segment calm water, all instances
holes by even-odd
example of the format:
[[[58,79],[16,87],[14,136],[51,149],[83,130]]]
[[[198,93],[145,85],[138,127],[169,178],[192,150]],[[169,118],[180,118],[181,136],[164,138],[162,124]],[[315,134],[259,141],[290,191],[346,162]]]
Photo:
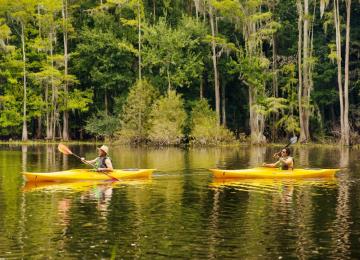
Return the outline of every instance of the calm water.
[[[292,148],[298,167],[339,167],[343,169],[336,179],[319,179],[292,181],[248,180],[225,182],[213,180],[208,168],[219,167],[233,169],[257,166],[264,161],[269,161],[276,148],[254,147],[191,149],[167,148],[163,149],[145,148],[111,147],[111,157],[116,168],[157,168],[154,176],[149,180],[130,181],[115,183],[87,183],[25,186],[21,175],[21,171],[52,171],[86,167],[74,158],[61,155],[54,146],[17,146],[1,145],[0,150],[0,259],[36,258],[95,259],[123,258],[162,259],[211,259],[215,258],[264,259],[360,259],[360,151],[334,148]],[[83,146],[71,146],[73,151],[88,158],[96,156],[95,146]]]

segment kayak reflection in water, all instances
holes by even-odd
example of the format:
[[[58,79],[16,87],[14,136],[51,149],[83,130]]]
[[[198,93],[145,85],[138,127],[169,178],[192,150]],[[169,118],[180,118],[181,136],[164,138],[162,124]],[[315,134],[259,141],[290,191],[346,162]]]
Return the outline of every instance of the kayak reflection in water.
[[[104,171],[102,172],[112,171],[113,169],[112,163],[110,158],[108,155],[109,148],[105,145],[103,145],[99,148],[97,148],[98,152],[98,157],[92,160],[85,160],[84,156],[83,158],[82,156],[81,160],[87,163],[94,164],[98,172],[99,171]]]
[[[283,170],[293,170],[294,166],[294,161],[292,157],[290,155],[291,153],[289,148],[284,148],[280,153],[276,153],[272,156],[276,159],[277,159],[277,162],[270,164],[264,163],[263,166],[265,167],[269,167],[274,168],[279,167]]]
[[[98,203],[97,204],[97,209],[100,211],[101,215],[105,217],[106,216],[108,211],[108,207],[110,204],[112,196],[113,190],[111,185],[105,185],[101,186],[97,186],[94,190]]]

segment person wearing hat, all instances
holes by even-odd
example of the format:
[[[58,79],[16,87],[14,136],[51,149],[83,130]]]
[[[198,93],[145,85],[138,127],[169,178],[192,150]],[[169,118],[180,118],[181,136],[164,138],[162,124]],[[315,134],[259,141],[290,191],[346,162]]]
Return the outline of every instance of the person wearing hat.
[[[109,149],[106,145],[103,145],[99,148],[97,148],[98,152],[98,157],[93,160],[85,160],[85,157],[81,158],[81,160],[87,163],[94,164],[98,172],[99,171],[112,171],[113,169],[112,163],[110,157],[108,157],[108,153]]]

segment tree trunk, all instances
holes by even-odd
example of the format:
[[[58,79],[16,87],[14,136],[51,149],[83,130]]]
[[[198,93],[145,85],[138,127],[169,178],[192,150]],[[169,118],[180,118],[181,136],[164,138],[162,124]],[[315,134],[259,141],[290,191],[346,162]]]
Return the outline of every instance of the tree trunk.
[[[345,115],[344,106],[344,97],[342,79],[342,70],[341,63],[342,59],[341,46],[341,24],[339,10],[339,0],[334,0],[334,21],[336,40],[336,54],[337,68],[337,72],[338,88],[339,92],[340,114],[340,129],[341,133],[340,144],[344,146],[345,136],[345,126],[344,117],[345,119],[344,113]]]
[[[171,82],[169,69],[169,65],[167,65],[167,72],[168,86],[168,92],[170,92],[171,88]]]
[[[301,0],[297,0],[297,8],[299,17],[298,18],[298,69],[298,103],[299,109],[300,129],[304,128],[303,127],[302,124],[302,120],[301,120],[303,112],[302,111],[302,90],[303,86],[302,67],[302,44],[303,18],[303,9]]]
[[[273,52],[272,55],[272,79],[273,95],[274,97],[278,97],[278,81],[277,72],[276,55],[277,57],[276,49],[276,45],[275,34],[273,34],[272,41]]]
[[[42,39],[42,33],[41,20],[39,19],[38,21],[38,25],[39,29],[38,33],[41,39]],[[38,17],[40,17],[41,14],[40,9],[41,4],[38,4],[37,7],[37,13]],[[38,52],[40,52],[40,48],[38,48]]]
[[[108,98],[107,91],[105,88],[104,98],[104,102],[105,114],[108,115]]]
[[[349,115],[349,96],[348,92],[349,86],[349,59],[350,31],[350,27],[351,5],[351,0],[347,0],[345,1],[346,5],[346,16],[347,14],[346,21],[346,35],[345,56],[345,69],[344,90],[344,132],[343,139],[341,143],[344,145],[350,145],[350,136]]]
[[[215,36],[215,32],[214,19],[211,6],[209,6],[209,17],[211,28],[212,38],[211,42],[212,52],[212,57],[214,72],[215,93],[216,112],[218,125],[220,125],[220,90],[219,75],[217,66],[216,47]]]
[[[313,45],[314,35],[314,28],[316,13],[316,1],[315,1],[312,18],[312,23],[311,29],[309,34],[310,36],[309,53],[309,57],[311,58],[313,57],[314,43]],[[312,74],[314,66],[313,62],[311,62],[308,67],[309,83],[308,100],[310,100],[310,93],[314,86],[313,78],[313,74]]]
[[[63,22],[63,30],[64,50],[64,75],[65,79],[64,86],[64,108],[65,106],[63,113],[63,131],[62,136],[64,141],[68,141],[69,139],[68,126],[68,119],[69,117],[67,107],[68,87],[68,83],[67,79],[68,73],[68,48],[67,43],[68,45],[67,24],[67,0],[63,0],[62,10]]]
[[[247,84],[249,88],[249,103],[250,121],[251,139],[251,143],[254,144],[261,144],[266,143],[266,138],[263,134],[264,126],[265,121],[264,116],[256,112],[256,109],[254,109],[254,105],[256,105],[256,95],[257,97],[256,89]]]
[[[67,141],[69,141],[69,131],[68,133],[69,125],[68,123],[69,119],[69,115],[68,111],[64,111],[63,114],[63,127],[62,136],[62,140]]]
[[[249,96],[249,112],[250,116],[249,118],[249,122],[251,133],[251,144],[261,144],[266,143],[266,138],[264,135],[265,120],[265,116],[259,112],[257,108],[258,104],[258,97],[266,97],[265,88],[265,79],[261,86],[252,85],[243,80],[244,84],[248,86]],[[257,23],[253,21],[248,19],[245,24],[243,30],[244,34],[246,55],[252,60],[254,58],[258,58],[263,56],[263,43],[261,39],[257,39],[252,36],[258,34],[258,27]]]
[[[57,116],[56,121],[56,125],[58,129],[58,137],[63,140],[62,134],[62,130],[60,122],[60,120],[59,116]]]
[[[310,89],[309,60],[309,5],[308,0],[304,0],[304,13],[303,40],[304,38],[303,45],[303,89],[302,93],[303,93],[302,97],[303,105],[302,107],[303,111],[301,121],[303,126],[300,132],[300,142],[305,141],[310,139],[309,132],[309,115],[310,117],[309,108],[310,103],[309,96]]]
[[[21,23],[21,38],[22,46],[23,66],[23,118],[22,137],[22,141],[26,141],[28,140],[27,123],[27,86],[26,67],[26,61],[25,42],[25,38],[24,25],[25,24]]]
[[[275,34],[273,34],[272,37],[272,83],[272,87],[273,95],[274,97],[278,97],[278,83],[277,66],[276,59],[277,55],[276,50],[276,41]],[[272,124],[271,127],[271,134],[273,142],[277,137],[277,135],[276,122],[277,122],[279,117],[278,112],[271,117]]]
[[[224,81],[221,89],[222,91],[222,100],[221,104],[222,110],[222,124],[225,128],[226,126],[226,87]]]
[[[156,0],[153,0],[153,21],[155,24],[156,20]]]
[[[302,69],[298,72],[303,74],[303,84],[301,88],[299,88],[299,93],[301,91],[301,95],[299,94],[299,106],[300,128],[300,136],[299,141],[304,142],[310,139],[309,124],[310,112],[310,86],[311,82],[310,77],[310,70],[309,57],[310,59],[309,50],[310,45],[309,42],[309,5],[308,0],[304,0],[304,4],[303,23],[303,61],[302,59],[303,65]]]
[[[202,76],[200,79],[200,99],[202,99],[204,95],[204,82]]]
[[[140,81],[142,76],[141,71],[141,61],[142,63],[141,56],[141,17],[140,6],[140,2],[138,2],[138,52],[139,52],[138,56],[138,60],[139,66],[138,64],[139,75],[139,79]]]
[[[53,75],[52,73],[51,78],[51,87],[52,91],[51,102],[52,111],[51,112],[50,122],[51,128],[50,126],[51,136],[52,140],[55,140],[56,130],[56,116],[55,91],[55,87]],[[50,50],[51,68],[54,70],[53,48],[53,34],[54,33],[50,32]]]
[[[47,84],[46,83],[45,94],[45,98],[46,114],[46,139],[48,140],[52,138],[51,135],[50,119],[48,99],[49,93],[48,94],[49,90],[48,90],[49,88]]]
[[[37,124],[36,135],[36,139],[40,139],[41,138],[42,126],[42,119],[41,114],[37,119]]]
[[[196,17],[196,21],[198,21],[199,17],[200,2],[200,0],[194,0],[195,9]]]

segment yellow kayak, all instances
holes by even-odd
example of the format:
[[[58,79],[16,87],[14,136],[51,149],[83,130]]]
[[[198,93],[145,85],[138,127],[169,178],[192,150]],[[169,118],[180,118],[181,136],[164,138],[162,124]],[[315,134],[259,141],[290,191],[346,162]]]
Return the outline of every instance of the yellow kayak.
[[[114,170],[111,172],[102,173],[87,169],[73,169],[73,170],[45,173],[40,173],[24,172],[23,175],[24,179],[29,182],[47,182],[56,181],[60,182],[83,181],[87,180],[100,181],[113,180],[112,176],[113,177],[120,180],[132,179],[145,178],[149,178],[155,169],[144,169]]]
[[[290,178],[306,178],[329,177],[333,177],[337,171],[341,169],[305,169],[283,170],[277,168],[257,167],[257,168],[234,170],[210,169],[213,174],[215,178],[225,178],[223,179],[232,178]]]

